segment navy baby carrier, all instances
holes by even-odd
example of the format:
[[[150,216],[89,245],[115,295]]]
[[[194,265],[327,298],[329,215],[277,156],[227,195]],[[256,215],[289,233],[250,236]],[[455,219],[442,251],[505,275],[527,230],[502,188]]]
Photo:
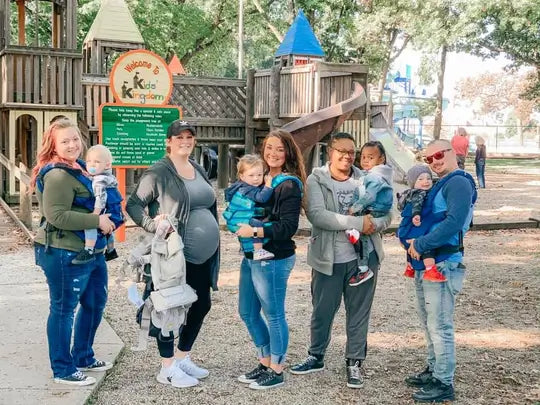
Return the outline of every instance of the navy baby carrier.
[[[239,228],[239,224],[248,224],[253,217],[264,217],[264,208],[260,207],[256,207],[256,203],[244,195],[236,191],[223,214],[224,219],[226,220],[228,229],[232,232],[236,232]],[[302,191],[303,185],[298,177],[291,175],[282,173],[272,179],[271,187],[275,188],[283,182],[287,180],[291,180],[296,181]],[[242,245],[242,249],[247,252],[253,251],[253,238],[239,238]],[[263,243],[267,243],[268,238],[263,239]],[[272,223],[265,223],[265,226],[270,226]]]
[[[477,197],[476,185],[471,175],[461,170],[456,170],[440,179],[429,191],[423,205],[421,215],[421,226],[414,226],[412,220],[412,203],[406,204],[401,214],[402,218],[398,228],[397,235],[404,247],[408,249],[409,245],[406,241],[409,239],[415,239],[426,234],[431,230],[433,226],[443,221],[447,215],[446,211],[433,213],[433,204],[435,198],[446,182],[455,176],[463,176],[470,181],[474,191],[473,192],[472,204],[475,204]],[[464,251],[463,240],[463,232],[459,231],[459,245],[444,245],[434,250],[436,263],[444,261],[455,253]],[[422,260],[414,260],[408,254],[408,259],[415,270],[425,269]]]
[[[82,184],[86,187],[90,194],[90,197],[80,197],[76,196],[73,201],[74,206],[85,208],[91,212],[94,210],[95,198],[93,194],[92,184],[92,180],[84,175],[80,170],[73,168],[61,163],[53,163],[45,166],[41,169],[37,177],[36,185],[38,190],[43,193],[44,184],[43,181],[45,175],[51,170],[57,168],[63,169],[74,177]],[[121,206],[123,199],[117,188],[114,188],[106,188],[107,198],[105,213],[111,214],[110,219],[115,225],[116,229],[125,222]],[[106,236],[99,232],[95,247],[98,249],[105,247],[106,243]],[[50,224],[46,222],[45,218],[41,218],[41,225],[45,224],[46,232],[55,231],[62,232]],[[84,230],[73,231],[76,235],[84,241],[85,239]],[[77,159],[77,163],[86,171],[86,166],[85,162]]]

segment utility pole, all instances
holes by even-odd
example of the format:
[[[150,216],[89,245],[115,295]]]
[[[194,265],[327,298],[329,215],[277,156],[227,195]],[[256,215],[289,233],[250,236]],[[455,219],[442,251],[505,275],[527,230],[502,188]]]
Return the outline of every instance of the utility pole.
[[[244,58],[243,39],[244,25],[243,16],[244,10],[244,0],[239,0],[238,19],[238,79],[242,79],[243,74]]]

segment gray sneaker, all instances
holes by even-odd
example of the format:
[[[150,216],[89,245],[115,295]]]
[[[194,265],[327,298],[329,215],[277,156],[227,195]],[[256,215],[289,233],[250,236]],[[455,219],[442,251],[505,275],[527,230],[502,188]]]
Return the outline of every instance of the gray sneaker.
[[[364,382],[363,378],[360,372],[361,360],[347,359],[347,387],[357,389],[363,386]]]
[[[294,365],[290,368],[290,372],[293,374],[299,375],[311,373],[320,371],[324,370],[324,364],[323,360],[316,357],[312,355],[308,355],[308,357],[302,362]]]

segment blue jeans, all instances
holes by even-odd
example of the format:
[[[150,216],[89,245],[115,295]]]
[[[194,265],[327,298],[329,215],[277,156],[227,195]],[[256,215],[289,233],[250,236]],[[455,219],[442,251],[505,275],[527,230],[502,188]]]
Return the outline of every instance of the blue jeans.
[[[47,252],[43,245],[35,244],[35,251],[36,262],[44,271],[49,288],[50,304],[50,311],[47,323],[47,335],[49,346],[49,355],[54,377],[62,378],[70,375],[77,371],[77,367],[84,367],[92,364],[96,361],[92,347],[97,329],[101,321],[107,298],[107,289],[108,279],[107,268],[103,254],[96,255],[96,260],[90,263],[74,265],[70,263],[77,253],[67,250],[49,247]],[[75,332],[73,346],[71,349],[71,339],[73,328]],[[74,311],[80,302],[74,326]]]
[[[285,314],[285,300],[288,278],[295,263],[296,255],[284,259],[256,261],[244,258],[241,264],[239,290],[239,312],[257,349],[258,358],[271,357],[271,363],[276,364],[284,363],[288,345],[289,332]],[[261,310],[264,315],[266,323],[261,314]]]
[[[479,159],[476,163],[476,173],[478,184],[480,188],[485,188],[485,159]]]
[[[454,322],[454,309],[456,295],[461,291],[465,274],[465,268],[461,263],[445,261],[437,264],[438,269],[447,277],[447,282],[432,282],[423,280],[423,271],[415,271],[415,283],[417,299],[417,311],[424,330],[427,343],[428,354],[427,361],[429,367],[433,372],[433,376],[445,384],[452,386],[456,364],[455,355]]]

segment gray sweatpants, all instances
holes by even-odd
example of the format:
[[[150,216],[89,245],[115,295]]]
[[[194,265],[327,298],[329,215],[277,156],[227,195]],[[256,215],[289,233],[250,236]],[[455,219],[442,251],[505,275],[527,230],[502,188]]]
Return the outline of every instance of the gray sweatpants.
[[[367,336],[370,313],[376,286],[379,267],[380,267],[377,255],[374,250],[369,256],[368,267],[374,272],[374,276],[364,283],[357,286],[349,286],[348,280],[357,270],[357,260],[346,263],[334,264],[333,273],[330,277],[313,269],[311,287],[313,311],[311,319],[311,342],[309,353],[313,355],[323,356],[330,341],[333,319],[339,308],[343,295],[346,312],[346,327],[347,341],[345,354],[346,358],[364,360],[367,352]]]

